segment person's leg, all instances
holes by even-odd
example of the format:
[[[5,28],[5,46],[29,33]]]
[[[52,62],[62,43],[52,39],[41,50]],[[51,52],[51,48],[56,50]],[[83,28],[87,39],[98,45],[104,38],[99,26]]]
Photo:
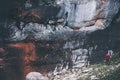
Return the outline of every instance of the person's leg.
[[[107,66],[108,63],[108,60],[106,58],[105,62]]]
[[[110,59],[108,59],[108,66],[110,63]]]
[[[106,64],[109,65],[110,64],[109,59],[106,59]]]

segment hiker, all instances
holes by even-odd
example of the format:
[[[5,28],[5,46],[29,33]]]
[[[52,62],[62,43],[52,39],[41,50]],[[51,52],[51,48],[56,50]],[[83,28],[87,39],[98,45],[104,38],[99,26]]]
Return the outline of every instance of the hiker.
[[[109,65],[110,63],[110,54],[108,52],[105,56],[106,64]]]

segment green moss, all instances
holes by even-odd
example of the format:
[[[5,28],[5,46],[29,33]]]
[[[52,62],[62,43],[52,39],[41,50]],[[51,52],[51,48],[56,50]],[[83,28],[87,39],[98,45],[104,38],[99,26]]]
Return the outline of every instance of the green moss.
[[[114,71],[110,72],[109,74],[104,77],[100,78],[100,80],[120,80],[120,67]]]

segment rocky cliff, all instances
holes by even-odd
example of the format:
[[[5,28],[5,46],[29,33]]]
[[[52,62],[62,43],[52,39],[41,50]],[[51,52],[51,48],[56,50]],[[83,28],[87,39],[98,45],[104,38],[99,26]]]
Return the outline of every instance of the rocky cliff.
[[[0,77],[2,78],[6,78],[6,80],[10,80],[10,76],[12,80],[24,80],[26,75],[30,72],[34,72],[36,71],[42,73],[43,75],[51,71],[54,73],[57,72],[61,71],[63,69],[67,69],[75,67],[79,67],[87,65],[90,63],[94,63],[96,61],[100,61],[104,59],[104,55],[107,51],[108,50],[119,51],[119,38],[120,10],[120,1],[118,0],[82,0],[84,1],[78,0],[14,0],[12,1],[6,0],[2,2],[0,2],[1,5],[0,10],[0,46]],[[6,75],[2,75],[3,72]],[[99,57],[99,59],[97,58],[95,57]],[[9,77],[4,77],[7,76]]]
[[[119,10],[119,0],[114,0],[116,1],[110,0],[86,0],[82,1],[78,0],[69,0],[43,1],[39,0],[31,1],[33,0],[23,1],[19,1],[15,0],[17,1],[10,2],[8,7],[10,6],[11,7],[6,10],[8,11],[4,10],[4,14],[0,17],[5,16],[7,20],[4,21],[6,22],[1,23],[2,28],[3,28],[1,32],[1,33],[5,33],[3,31],[8,29],[8,33],[1,35],[2,39],[9,41],[21,41],[29,38],[33,38],[35,41],[40,40],[51,40],[62,39],[66,40],[68,39],[76,33],[75,31],[77,31],[77,33],[88,32],[92,32],[96,30],[101,30],[106,28],[107,27],[108,27],[112,20],[118,12]],[[3,9],[6,9],[6,7],[2,5]],[[8,16],[10,20],[8,20],[6,16]],[[11,11],[12,9],[12,13]]]

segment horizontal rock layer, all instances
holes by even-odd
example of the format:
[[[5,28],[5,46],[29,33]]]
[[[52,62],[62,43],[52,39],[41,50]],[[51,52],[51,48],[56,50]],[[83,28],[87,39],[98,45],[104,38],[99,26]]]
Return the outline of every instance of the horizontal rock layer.
[[[49,2],[45,1],[37,0],[35,1],[31,0],[29,1],[15,1],[17,4],[10,8],[10,11],[9,8],[8,7],[9,15],[4,19],[8,19],[2,23],[1,22],[1,27],[0,31],[1,35],[0,36],[3,40],[12,41],[19,41],[31,39],[36,41],[41,40],[57,40],[59,39],[66,40],[72,36],[74,36],[77,34],[76,33],[81,35],[84,32],[88,33],[93,32],[97,30],[102,30],[110,25],[113,19],[117,16],[120,16],[116,14],[119,13],[119,4],[120,4],[119,0],[114,0],[116,1],[110,0],[87,0],[83,1],[77,0],[62,0],[48,1]],[[14,3],[12,2],[11,1],[9,5],[11,5]],[[118,21],[119,19],[120,18],[116,19]],[[7,29],[7,33],[6,31]]]

